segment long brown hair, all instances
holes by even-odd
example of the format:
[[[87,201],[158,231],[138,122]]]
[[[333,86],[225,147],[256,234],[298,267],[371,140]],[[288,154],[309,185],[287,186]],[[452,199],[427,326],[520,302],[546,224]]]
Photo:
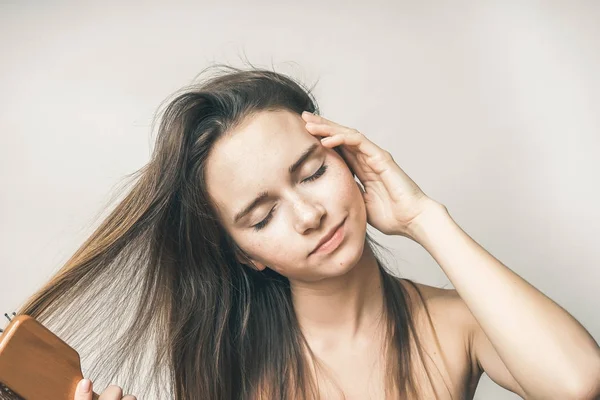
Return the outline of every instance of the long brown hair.
[[[261,272],[235,258],[238,247],[220,224],[206,190],[205,171],[206,161],[215,142],[251,114],[266,110],[287,110],[299,114],[306,110],[319,114],[318,107],[311,90],[285,74],[254,67],[245,69],[219,64],[206,69],[216,71],[215,75],[184,88],[160,108],[153,126],[160,120],[155,148],[148,163],[130,176],[131,187],[92,234],[58,272],[20,308],[18,313],[30,315],[46,325],[81,354],[85,376],[93,380],[97,391],[109,384],[117,384],[140,398],[209,399],[319,399],[318,384],[309,371],[311,362],[318,364],[306,343],[294,314],[289,280],[268,268]],[[377,257],[385,295],[384,317],[387,339],[386,393],[419,396],[416,382],[411,373],[411,339],[418,343],[409,293],[384,265],[377,247],[385,249],[366,232],[366,243]]]

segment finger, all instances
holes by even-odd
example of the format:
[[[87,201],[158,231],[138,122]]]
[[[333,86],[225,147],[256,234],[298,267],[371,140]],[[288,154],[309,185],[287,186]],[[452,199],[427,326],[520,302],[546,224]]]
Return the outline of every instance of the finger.
[[[365,135],[355,129],[336,123],[318,115],[311,114],[312,116],[307,116],[307,129],[309,126],[318,133],[322,133],[328,136],[332,136],[339,133],[344,133],[350,135],[357,133],[361,135],[368,141]],[[373,145],[375,144],[371,142]],[[379,148],[375,145],[379,150]]]
[[[321,143],[326,147],[331,148],[338,145],[333,142],[329,143],[329,140],[323,140],[325,139],[334,135],[335,135],[335,128],[331,126],[327,125],[318,125],[311,123],[307,123],[307,130],[312,134],[317,134],[324,137],[321,139]],[[340,147],[341,154],[340,154],[353,173],[356,174],[357,165],[356,156],[348,151],[342,147]]]
[[[344,142],[339,138],[335,139],[334,127],[326,125],[313,125],[313,127],[308,127],[309,131],[311,130],[316,134],[320,134],[326,137],[321,139],[322,146],[329,148],[333,148],[338,146]],[[343,146],[338,147],[340,155],[342,157],[352,173],[358,177],[362,182],[366,178],[361,174],[356,154]],[[363,149],[365,148],[363,146],[357,150]]]
[[[304,111],[301,115],[302,118],[306,121],[318,122],[320,121],[319,116],[308,111]]]
[[[309,131],[314,134],[323,134],[324,138],[321,139],[321,143],[325,146],[330,148],[338,146],[342,144],[356,148],[367,157],[374,158],[386,157],[387,153],[382,149],[367,138],[360,132],[355,129],[346,128],[342,130],[334,128],[330,126],[320,124],[318,125],[311,125]]]
[[[121,400],[137,400],[137,398],[133,395],[128,395],[124,396]]]
[[[315,123],[311,122],[307,122],[305,127],[311,134],[316,135],[327,137],[332,136],[338,132],[337,128],[330,125],[320,124]]]
[[[322,127],[326,131],[334,133],[339,132],[348,132],[353,130],[352,128],[336,123],[325,118],[317,115],[313,115],[305,119],[307,125],[318,125]]]
[[[344,144],[352,146],[358,146],[360,151],[370,157],[374,157],[382,155],[384,151],[372,142],[362,133],[355,129],[346,127],[329,121],[324,118],[319,116],[321,120],[327,121],[327,123],[306,122],[306,129],[312,134],[326,137],[320,140],[329,147],[335,147],[342,143],[341,138],[335,141],[327,138],[332,138],[339,135],[345,135]]]
[[[92,382],[88,379],[83,379],[78,382],[76,389],[74,400],[92,400]]]
[[[355,154],[351,152],[343,146],[338,147],[340,151],[340,155],[353,174],[359,177],[359,179],[364,178],[363,176],[359,176],[360,172],[358,161]]]
[[[305,121],[314,123],[318,124],[329,125],[335,127],[347,129],[351,129],[350,128],[334,122],[323,117],[322,116],[304,112],[302,116]]]
[[[109,385],[102,393],[100,396],[100,400],[121,400],[123,395],[122,388],[116,385]]]
[[[310,122],[306,124],[307,131],[313,135],[323,136],[322,140],[343,133],[348,134],[352,134],[354,130],[345,127],[323,124],[318,124]]]

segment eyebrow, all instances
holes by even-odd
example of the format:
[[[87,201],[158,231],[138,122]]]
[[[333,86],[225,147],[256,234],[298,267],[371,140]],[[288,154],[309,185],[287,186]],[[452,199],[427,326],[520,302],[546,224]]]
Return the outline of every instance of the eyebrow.
[[[235,224],[257,206],[263,202],[269,197],[269,193],[266,191],[262,191],[264,192],[259,193],[256,198],[240,211],[235,215],[233,222]],[[312,153],[320,147],[318,143],[314,143],[308,147],[292,165],[288,169],[289,173],[292,174],[312,155]]]

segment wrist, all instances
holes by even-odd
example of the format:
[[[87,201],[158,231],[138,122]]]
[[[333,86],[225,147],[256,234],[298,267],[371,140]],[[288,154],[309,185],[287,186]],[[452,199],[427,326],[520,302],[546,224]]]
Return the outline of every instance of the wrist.
[[[451,218],[447,208],[443,204],[433,201],[416,217],[411,222],[407,227],[405,236],[420,244],[427,237],[428,233],[442,222],[446,221]]]

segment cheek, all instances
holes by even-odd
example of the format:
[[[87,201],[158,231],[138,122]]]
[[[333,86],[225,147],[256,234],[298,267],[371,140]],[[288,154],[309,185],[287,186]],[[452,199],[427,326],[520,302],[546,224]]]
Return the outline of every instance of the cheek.
[[[286,242],[289,246],[289,239],[287,239],[281,235],[274,234],[276,235],[261,235],[259,240],[258,237],[245,241],[244,249],[251,258],[264,264],[270,266],[288,263],[292,260],[293,257],[288,248],[286,252]]]
[[[329,178],[326,183],[333,198],[337,204],[346,205],[350,205],[357,203],[357,199],[362,200],[362,195],[352,174],[341,157],[332,167],[333,167]]]
[[[335,176],[331,175],[330,190],[331,198],[335,200],[335,204],[328,204],[333,211],[343,206],[350,214],[351,218],[354,222],[354,228],[358,230],[366,230],[367,219],[366,210],[366,206],[363,199],[362,194],[357,182],[354,178],[350,170],[342,159],[339,160],[340,165],[335,167]]]

